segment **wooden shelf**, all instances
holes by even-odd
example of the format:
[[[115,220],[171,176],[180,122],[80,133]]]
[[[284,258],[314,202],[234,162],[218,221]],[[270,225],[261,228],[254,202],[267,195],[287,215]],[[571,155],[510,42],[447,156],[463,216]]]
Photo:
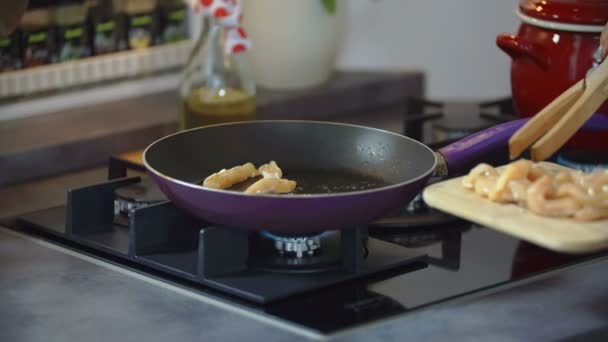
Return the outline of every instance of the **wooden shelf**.
[[[0,99],[8,99],[58,91],[65,92],[66,89],[72,89],[120,80],[151,75],[166,70],[170,70],[182,66],[185,62],[191,47],[191,41],[185,41],[138,50],[133,50],[91,57],[79,60],[47,65],[28,69],[0,73]]]

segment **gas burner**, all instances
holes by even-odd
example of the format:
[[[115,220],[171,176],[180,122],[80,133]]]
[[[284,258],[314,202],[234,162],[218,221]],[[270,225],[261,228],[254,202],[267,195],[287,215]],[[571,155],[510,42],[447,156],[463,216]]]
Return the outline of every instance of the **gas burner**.
[[[405,206],[370,224],[369,227],[375,230],[380,230],[385,229],[389,231],[396,232],[404,230],[409,230],[417,228],[427,228],[460,222],[462,220],[457,217],[432,208],[427,205],[424,200],[421,191],[416,197]],[[428,185],[441,181],[441,178],[432,178],[428,181]]]
[[[114,191],[115,198],[114,203],[114,214],[117,215],[129,216],[134,210],[167,200],[163,193],[158,188],[150,178],[143,178],[140,182],[125,186],[116,188]]]
[[[424,201],[421,193],[420,193],[408,204],[405,210],[409,213],[418,213],[423,211],[428,210],[428,207]]]
[[[322,233],[290,235],[278,234],[264,231],[253,236],[252,244],[256,251],[255,257],[250,260],[251,265],[254,269],[277,273],[315,273],[333,271],[338,270],[341,266],[342,249],[341,246],[342,234],[338,231],[327,231]]]
[[[267,232],[263,232],[262,235],[267,238],[273,240],[275,249],[282,255],[290,256],[294,256],[299,259],[303,258],[306,255],[310,256],[314,255],[316,251],[320,249],[321,245],[321,234],[308,236],[281,236]]]
[[[495,125],[495,123],[480,116],[478,109],[467,108],[466,111],[449,112],[441,118],[431,122],[432,137],[434,141],[449,141],[459,139]]]
[[[511,113],[514,113],[512,98],[507,97],[495,100],[477,103],[463,102],[441,102],[418,98],[409,98],[406,106],[404,135],[423,142],[436,148],[444,146],[456,140],[500,123],[507,122],[518,118]],[[425,127],[426,122],[430,124]]]
[[[432,210],[424,201],[422,194],[422,192],[420,192],[409,202],[405,209],[405,214],[413,215],[419,213],[427,213]],[[440,177],[433,177],[427,182],[427,186],[439,182],[444,179]]]

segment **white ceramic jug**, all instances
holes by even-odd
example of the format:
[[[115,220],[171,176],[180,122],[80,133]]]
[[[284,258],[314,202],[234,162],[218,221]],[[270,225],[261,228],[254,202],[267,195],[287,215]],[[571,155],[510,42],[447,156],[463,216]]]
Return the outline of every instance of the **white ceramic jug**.
[[[337,49],[337,16],[325,7],[322,0],[243,0],[243,26],[253,43],[253,47],[250,52],[251,64],[255,82],[262,87],[276,89],[285,89],[304,88],[318,85],[328,80],[335,66],[335,57]]]

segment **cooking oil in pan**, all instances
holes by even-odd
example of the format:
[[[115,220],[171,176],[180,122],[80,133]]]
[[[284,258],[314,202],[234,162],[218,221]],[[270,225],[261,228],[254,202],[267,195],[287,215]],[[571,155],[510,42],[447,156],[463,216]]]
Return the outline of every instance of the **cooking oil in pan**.
[[[294,170],[285,171],[283,178],[293,180],[297,182],[297,186],[293,194],[326,194],[352,192],[370,190],[390,185],[391,183],[380,178],[359,173],[341,170],[305,169],[298,169]],[[234,185],[226,190],[241,192],[245,191],[247,188],[262,177],[255,177]],[[202,184],[203,180],[198,180],[193,183]]]
[[[294,194],[314,194],[337,193],[360,191],[368,190],[383,187],[391,184],[380,178],[348,171],[324,170],[293,170],[285,173],[284,178],[292,179],[297,181],[297,186]]]
[[[249,95],[242,91],[230,88],[217,90],[201,87],[193,91],[187,96],[181,100],[179,119],[179,127],[181,130],[186,129],[214,124],[255,120],[256,116],[256,104],[255,97]]]

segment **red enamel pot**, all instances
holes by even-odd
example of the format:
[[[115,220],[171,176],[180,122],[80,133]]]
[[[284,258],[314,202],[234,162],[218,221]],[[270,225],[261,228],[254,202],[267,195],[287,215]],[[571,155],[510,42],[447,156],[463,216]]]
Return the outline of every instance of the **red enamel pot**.
[[[511,71],[511,86],[514,105],[518,115],[522,117],[531,117],[584,76],[589,69],[601,61],[598,51],[600,36],[608,19],[608,0],[520,0],[516,13],[521,22],[517,35],[501,34],[497,37],[496,44],[512,58]],[[583,150],[608,151],[608,129],[578,133],[565,145],[570,148]],[[608,102],[598,109],[598,113],[608,116]]]

